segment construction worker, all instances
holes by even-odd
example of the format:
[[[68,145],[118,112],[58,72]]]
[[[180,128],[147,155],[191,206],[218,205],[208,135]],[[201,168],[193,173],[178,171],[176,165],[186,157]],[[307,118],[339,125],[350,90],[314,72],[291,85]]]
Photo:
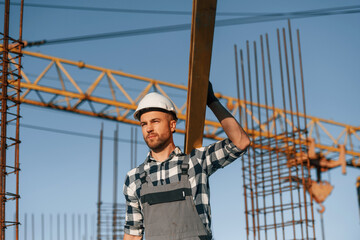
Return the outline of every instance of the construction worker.
[[[123,189],[127,206],[124,230],[124,240],[141,240],[144,233],[146,240],[212,240],[211,220],[208,177],[217,170],[229,164],[241,156],[246,150],[250,143],[249,138],[238,122],[221,104],[214,94],[211,83],[209,84],[207,104],[219,121],[228,138],[205,147],[195,149],[188,155],[184,154],[174,143],[173,136],[176,127],[177,117],[175,109],[171,100],[155,92],[147,94],[139,103],[138,107],[134,114],[134,118],[140,121],[144,140],[150,149],[148,156],[142,164],[128,172]]]

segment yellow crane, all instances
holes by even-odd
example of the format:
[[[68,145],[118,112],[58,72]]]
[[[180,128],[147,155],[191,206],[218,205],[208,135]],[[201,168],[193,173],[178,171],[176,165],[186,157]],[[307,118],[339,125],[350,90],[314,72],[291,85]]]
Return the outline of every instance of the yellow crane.
[[[129,124],[138,125],[137,121],[133,120],[131,113],[136,109],[138,100],[153,88],[166,96],[173,92],[186,94],[187,86],[175,84],[125,72],[87,64],[85,62],[69,60],[30,51],[22,51],[23,55],[42,61],[45,65],[44,69],[35,76],[28,75],[26,69],[22,73],[23,80],[20,84],[22,91],[20,101],[23,103],[70,112],[117,121]],[[243,111],[248,113],[258,125],[258,130],[252,129],[245,129],[253,138],[258,136],[267,134],[267,121],[260,122],[255,112],[251,112],[250,105],[255,108],[268,109],[274,111],[268,121],[284,120],[292,115],[297,115],[301,118],[306,118],[309,137],[317,141],[313,143],[314,151],[321,152],[323,156],[344,153],[346,157],[348,165],[360,166],[360,152],[354,146],[359,145],[360,139],[360,127],[346,124],[318,117],[293,112],[240,99],[216,93],[216,96],[226,102],[227,107],[234,115],[238,114],[238,106]],[[210,119],[206,119],[204,137],[217,140],[222,139],[220,123]],[[75,78],[67,68],[74,72],[74,66],[80,71],[92,71],[97,76],[93,79],[88,79],[88,86],[84,87],[77,83],[82,80]],[[180,120],[186,121],[186,98],[182,98],[182,103],[175,102],[177,113]],[[143,87],[135,97],[131,97],[131,90],[124,87],[136,84]],[[56,69],[57,79],[50,79],[45,76],[52,68]],[[106,91],[100,93],[95,91],[102,83],[107,84]],[[340,134],[334,136],[329,129],[336,129]],[[185,133],[185,129],[181,127],[177,129],[177,133]],[[95,103],[100,110],[94,108]],[[320,134],[326,138],[319,138]]]

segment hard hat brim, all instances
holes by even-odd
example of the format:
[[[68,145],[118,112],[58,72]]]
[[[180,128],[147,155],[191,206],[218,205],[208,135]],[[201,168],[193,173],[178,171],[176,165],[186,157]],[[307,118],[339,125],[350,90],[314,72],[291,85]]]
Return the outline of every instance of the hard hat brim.
[[[150,108],[144,108],[139,110],[134,113],[134,118],[140,121],[140,119],[141,115],[147,112],[154,111],[158,111],[171,114],[171,115],[175,118],[173,119],[177,121],[178,119],[175,112],[173,111],[169,111],[162,108],[152,107],[148,107]]]

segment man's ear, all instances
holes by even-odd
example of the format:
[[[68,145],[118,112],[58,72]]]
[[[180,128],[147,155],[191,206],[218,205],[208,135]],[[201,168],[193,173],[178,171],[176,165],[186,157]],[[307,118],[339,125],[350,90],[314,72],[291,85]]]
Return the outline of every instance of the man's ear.
[[[176,121],[175,120],[171,120],[170,123],[170,128],[172,133],[174,133],[176,128]]]

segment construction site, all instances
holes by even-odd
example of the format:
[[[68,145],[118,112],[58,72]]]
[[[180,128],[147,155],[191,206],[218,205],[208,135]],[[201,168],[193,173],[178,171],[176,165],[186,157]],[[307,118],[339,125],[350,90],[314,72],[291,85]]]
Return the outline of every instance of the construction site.
[[[287,239],[350,240],[360,239],[360,66],[360,6],[358,0],[313,2],[263,1],[253,3],[232,0],[154,1],[50,1],[0,0],[1,106],[0,240],[122,240],[127,209],[123,189],[126,173],[144,161],[149,152],[138,121],[133,116],[141,99],[148,93],[155,92],[172,99],[178,119],[174,136],[174,143],[186,153],[228,137],[216,117],[206,106],[208,86],[210,80],[217,98],[238,121],[250,138],[251,144],[244,155],[209,178],[211,193],[212,238],[218,240],[238,239],[257,240]]]

